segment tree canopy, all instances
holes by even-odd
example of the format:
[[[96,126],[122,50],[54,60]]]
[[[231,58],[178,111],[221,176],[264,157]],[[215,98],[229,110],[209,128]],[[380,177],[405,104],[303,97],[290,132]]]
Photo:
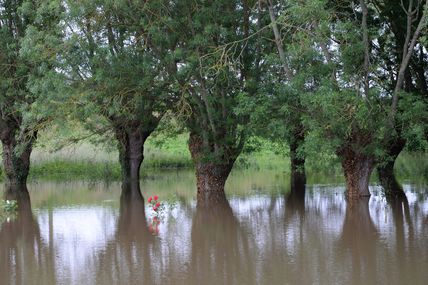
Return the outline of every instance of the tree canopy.
[[[146,140],[157,127],[164,114],[168,112],[189,131],[189,151],[196,167],[198,199],[202,201],[224,199],[225,182],[248,137],[253,135],[262,136],[288,146],[290,151],[292,183],[306,184],[305,161],[309,155],[329,152],[337,156],[343,168],[349,195],[358,197],[369,194],[368,185],[372,171],[377,167],[382,186],[392,195],[403,193],[393,175],[394,161],[403,149],[422,150],[427,148],[428,126],[428,55],[427,46],[428,0],[306,0],[162,1],[58,0],[0,1],[0,112],[0,130],[5,168],[10,181],[25,181],[29,166],[29,157],[39,129],[58,119],[78,119],[89,131],[117,141],[124,182],[129,179],[138,180]]]

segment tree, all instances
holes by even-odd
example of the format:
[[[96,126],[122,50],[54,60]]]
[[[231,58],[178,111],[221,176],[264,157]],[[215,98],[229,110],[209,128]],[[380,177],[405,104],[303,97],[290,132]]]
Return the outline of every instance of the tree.
[[[58,22],[56,2],[38,1],[13,1],[5,0],[0,2],[0,126],[0,138],[3,148],[3,164],[8,185],[24,185],[27,181],[30,165],[30,156],[37,137],[38,130],[46,125],[51,119],[52,115],[47,104],[43,113],[34,111],[48,99],[53,99],[53,93],[43,91],[38,84],[38,79],[41,72],[50,72],[49,57],[39,60],[39,65],[35,65],[27,56],[25,49],[27,42],[27,35],[34,27],[42,27],[46,29],[54,29]],[[40,11],[51,10],[49,17],[37,17]]]
[[[173,84],[167,71],[174,62],[175,39],[170,36],[173,25],[170,21],[174,3],[166,1],[66,1],[65,5],[68,12],[64,20],[66,33],[60,58],[63,63],[63,72],[68,77],[71,93],[71,100],[78,116],[83,119],[84,124],[89,130],[109,137],[114,136],[117,141],[123,181],[132,180],[139,180],[140,167],[144,157],[144,143],[157,126],[166,109],[173,100]]]
[[[236,159],[243,148],[246,136],[246,125],[249,117],[247,113],[238,111],[243,98],[254,93],[256,88],[255,73],[257,62],[255,55],[255,38],[250,36],[255,30],[250,9],[256,1],[180,1],[178,10],[182,12],[179,16],[181,29],[177,30],[179,39],[178,46],[181,52],[181,57],[177,64],[176,75],[182,91],[182,112],[188,115],[183,119],[190,133],[189,142],[189,148],[196,168],[198,205],[216,203],[225,199],[224,186]]]
[[[408,140],[414,141],[426,124],[427,113],[423,111],[425,107],[428,94],[428,79],[425,71],[428,67],[428,61],[422,38],[419,44],[415,40],[427,24],[422,20],[425,15],[423,1],[374,1],[373,3],[379,12],[380,19],[389,29],[389,34],[385,34],[384,38],[379,41],[378,47],[381,60],[388,67],[384,71],[385,87],[390,94],[394,94],[391,113],[391,123],[394,127],[394,134],[385,143],[386,154],[377,167],[379,179],[387,196],[404,196],[403,190],[395,178],[394,169],[395,160],[404,148]],[[399,96],[406,101],[397,104]],[[405,68],[407,60],[409,68]],[[408,94],[401,94],[401,90]],[[412,114],[409,117],[409,110]]]
[[[321,12],[311,11],[308,25],[312,29],[302,29],[309,41],[303,42],[306,47],[311,49],[317,54],[318,62],[323,62],[331,65],[333,72],[322,73],[324,77],[313,80],[314,76],[320,73],[310,64],[305,68],[310,76],[306,76],[305,85],[312,86],[313,92],[304,93],[302,101],[307,111],[305,118],[305,122],[310,134],[318,143],[327,144],[334,150],[339,157],[345,174],[348,196],[355,197],[370,195],[368,188],[371,172],[385,153],[385,143],[390,138],[391,117],[395,116],[394,107],[389,108],[389,102],[388,97],[394,101],[398,93],[391,93],[380,84],[379,79],[383,77],[385,68],[380,59],[390,56],[375,49],[377,43],[389,34],[389,30],[383,27],[377,19],[377,11],[363,0],[347,2],[342,4],[331,1],[311,1],[298,3],[296,12],[305,13],[309,10],[304,8],[318,2],[318,9],[327,11],[328,17],[314,17]],[[405,48],[411,52],[418,37],[418,32],[411,32],[408,37],[412,39]],[[406,70],[407,64],[402,61],[400,74]]]
[[[270,43],[265,45],[263,51],[265,60],[269,62],[267,69],[261,76],[264,83],[262,89],[259,105],[265,105],[263,112],[258,113],[264,130],[268,127],[271,139],[282,141],[289,145],[290,152],[291,180],[292,188],[299,188],[306,183],[305,165],[306,155],[304,148],[306,130],[303,120],[303,115],[306,111],[301,99],[304,93],[311,93],[322,77],[328,75],[330,71],[330,62],[328,62],[327,69],[316,53],[309,47],[315,38],[319,45],[326,48],[324,39],[315,33],[320,32],[317,21],[325,21],[327,16],[324,10],[319,8],[320,2],[316,1],[302,5],[297,2],[289,1],[259,1],[259,7],[267,12],[269,20],[267,24],[271,27],[272,33]],[[308,84],[307,77],[312,79],[312,84]],[[265,119],[267,114],[270,119],[267,123]]]

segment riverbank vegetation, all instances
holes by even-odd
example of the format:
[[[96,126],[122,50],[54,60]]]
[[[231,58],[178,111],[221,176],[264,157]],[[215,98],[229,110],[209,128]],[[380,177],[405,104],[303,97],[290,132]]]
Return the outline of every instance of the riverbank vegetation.
[[[121,180],[121,172],[120,165],[117,161],[118,153],[114,146],[104,142],[101,146],[89,140],[82,141],[77,144],[68,144],[59,150],[57,145],[64,145],[64,138],[52,140],[52,136],[47,133],[42,133],[39,142],[35,147],[32,156],[29,180],[53,180],[60,181],[81,180],[94,181],[98,180],[117,181]],[[146,142],[145,155],[145,160],[142,165],[141,174],[143,178],[157,171],[170,171],[192,169],[193,163],[187,146],[188,134],[178,134],[167,139],[161,134],[156,134]],[[276,144],[266,139],[253,137],[248,141],[243,152],[236,162],[235,169],[240,170],[248,169],[253,171],[262,170],[271,170],[290,175],[290,154],[287,146]],[[428,184],[428,154],[421,152],[417,153],[406,151],[398,157],[396,167],[397,178],[400,182],[410,179],[418,183]],[[341,174],[340,163],[335,156],[323,153],[318,155],[314,154],[308,157],[307,166],[309,177],[337,177],[331,180],[345,182],[340,178]],[[4,173],[0,165],[0,182],[5,180]],[[78,130],[68,136],[73,138],[78,136]],[[375,174],[372,180],[378,183],[378,178]]]

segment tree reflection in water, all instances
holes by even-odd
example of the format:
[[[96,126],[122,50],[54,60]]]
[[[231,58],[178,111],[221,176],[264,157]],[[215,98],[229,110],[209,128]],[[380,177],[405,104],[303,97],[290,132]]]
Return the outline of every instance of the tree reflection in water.
[[[151,256],[156,249],[155,237],[149,231],[145,211],[144,199],[140,191],[140,187],[139,182],[122,183],[122,191],[120,199],[120,209],[117,227],[113,240],[107,244],[106,248],[99,253],[96,281],[97,284],[155,284]]]
[[[250,254],[249,236],[247,231],[241,226],[234,214],[228,201],[226,199],[213,205],[204,205],[198,204],[193,219],[191,237],[191,256],[189,278],[184,284],[257,284],[256,271],[254,260],[255,256]]]
[[[347,202],[344,222],[342,227],[342,231],[338,241],[338,246],[341,250],[337,252],[340,256],[339,259],[344,261],[349,269],[348,274],[349,279],[344,283],[362,284],[371,280],[376,280],[377,264],[379,245],[379,234],[371,218],[369,208],[369,197],[355,199],[348,199]]]
[[[295,214],[297,214],[302,222],[304,218],[305,212],[305,197],[306,191],[305,186],[305,182],[300,182],[299,184],[297,181],[291,183],[290,192],[285,195],[285,223],[289,219]]]
[[[16,218],[5,222],[0,227],[0,272],[1,284],[55,284],[55,264],[54,249],[44,243],[41,237],[39,226],[32,213],[30,198],[26,185],[10,186],[6,186],[4,198],[10,200],[16,200],[18,204],[17,214]]]
[[[428,278],[426,267],[428,256],[426,249],[428,202],[426,198],[406,189],[408,200],[385,201],[382,197],[373,195],[370,200],[346,201],[341,193],[344,188],[328,186],[311,186],[304,188],[293,188],[285,195],[259,195],[231,198],[230,203],[225,199],[217,205],[197,205],[186,199],[178,203],[174,210],[167,208],[159,236],[154,236],[149,232],[144,202],[138,184],[127,184],[122,187],[119,210],[110,204],[105,203],[81,207],[70,207],[52,206],[47,209],[37,209],[37,218],[33,217],[28,192],[23,190],[18,198],[20,208],[16,219],[1,225],[0,234],[0,284],[221,284],[418,284]]]

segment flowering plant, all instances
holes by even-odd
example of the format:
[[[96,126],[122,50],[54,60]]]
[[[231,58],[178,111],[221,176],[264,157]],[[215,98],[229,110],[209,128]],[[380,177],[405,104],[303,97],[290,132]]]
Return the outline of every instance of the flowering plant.
[[[152,215],[150,220],[149,229],[150,232],[155,235],[159,234],[159,225],[161,221],[162,213],[164,209],[164,205],[159,200],[158,196],[154,194],[153,198],[151,195],[148,199],[148,203],[152,210]]]

